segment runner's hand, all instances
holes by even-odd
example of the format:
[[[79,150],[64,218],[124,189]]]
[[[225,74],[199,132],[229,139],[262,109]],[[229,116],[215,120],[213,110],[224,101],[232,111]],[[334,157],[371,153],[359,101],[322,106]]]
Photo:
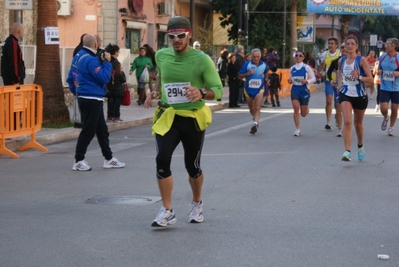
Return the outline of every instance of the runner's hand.
[[[147,93],[146,94],[146,99],[144,103],[144,108],[148,109],[148,108],[152,107],[152,99],[156,97],[155,96],[154,94],[157,92],[149,92]]]
[[[198,88],[186,86],[184,87],[183,87],[186,91],[186,96],[189,101],[190,99],[192,103],[196,102],[202,99],[202,95]]]

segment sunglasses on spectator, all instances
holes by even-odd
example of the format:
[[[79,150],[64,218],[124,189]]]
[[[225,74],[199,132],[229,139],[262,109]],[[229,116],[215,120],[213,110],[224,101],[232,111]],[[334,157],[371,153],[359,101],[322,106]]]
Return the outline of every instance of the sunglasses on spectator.
[[[168,35],[169,39],[173,40],[177,37],[179,39],[183,39],[187,36],[189,32],[183,32],[185,33],[180,33],[176,34],[168,33]]]
[[[295,54],[295,57],[303,57],[303,55],[299,54]]]

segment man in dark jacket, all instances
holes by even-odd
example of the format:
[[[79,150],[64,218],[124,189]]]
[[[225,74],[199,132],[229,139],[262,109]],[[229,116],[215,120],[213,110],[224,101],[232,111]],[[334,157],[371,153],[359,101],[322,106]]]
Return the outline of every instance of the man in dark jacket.
[[[25,67],[24,62],[22,56],[22,52],[18,42],[23,37],[24,29],[21,23],[16,22],[11,25],[9,37],[6,40],[4,45],[2,49],[1,62],[1,77],[2,75],[4,85],[24,84],[25,74]]]
[[[125,163],[119,162],[112,154],[109,144],[109,132],[105,121],[103,107],[103,98],[106,93],[105,85],[109,82],[112,70],[112,66],[110,62],[111,56],[108,52],[104,52],[103,58],[99,59],[96,55],[98,44],[95,35],[88,34],[83,37],[83,48],[74,56],[67,80],[71,92],[75,95],[78,93],[78,102],[83,124],[82,130],[78,138],[75,153],[75,162],[72,169],[76,171],[89,171],[92,169],[85,160],[84,161],[87,148],[96,134],[103,155],[105,160],[102,168],[121,168],[125,166]]]
[[[244,49],[242,45],[239,45],[237,48],[235,55],[236,57],[236,64],[238,69],[242,69],[241,68],[245,63],[246,61],[244,57],[245,56],[244,51]],[[244,93],[243,95],[245,81],[240,80],[239,84],[238,101],[241,104],[246,102],[244,98]]]

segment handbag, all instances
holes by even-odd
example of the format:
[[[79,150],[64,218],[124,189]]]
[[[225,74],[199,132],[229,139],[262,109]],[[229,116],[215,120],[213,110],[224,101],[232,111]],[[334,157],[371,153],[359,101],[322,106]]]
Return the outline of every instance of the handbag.
[[[145,67],[140,77],[139,82],[144,83],[149,83],[149,72],[147,67]]]
[[[127,84],[126,82],[125,87],[124,94],[121,101],[121,105],[125,106],[129,106],[131,103],[130,94],[130,90],[129,92]]]

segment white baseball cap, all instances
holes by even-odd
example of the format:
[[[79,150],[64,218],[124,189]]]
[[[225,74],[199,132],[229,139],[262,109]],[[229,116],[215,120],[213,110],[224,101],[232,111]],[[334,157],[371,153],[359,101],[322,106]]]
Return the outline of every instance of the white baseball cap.
[[[196,46],[201,46],[199,42],[197,41],[196,40],[193,44],[194,48]]]

